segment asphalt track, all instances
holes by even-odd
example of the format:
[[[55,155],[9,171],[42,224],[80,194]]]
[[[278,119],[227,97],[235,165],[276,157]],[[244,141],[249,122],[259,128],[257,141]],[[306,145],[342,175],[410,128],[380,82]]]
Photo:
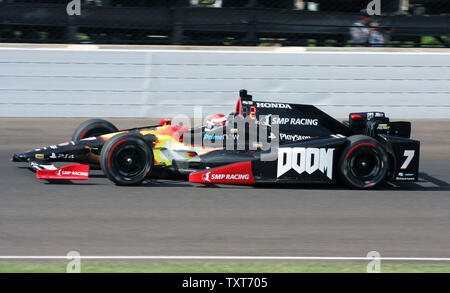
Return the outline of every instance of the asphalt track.
[[[101,171],[96,171],[89,181],[70,184],[52,184],[36,179],[34,174],[27,169],[25,164],[8,162],[12,153],[68,140],[73,130],[82,119],[31,119],[14,118],[0,120],[0,255],[64,255],[71,250],[77,250],[83,255],[199,255],[286,256],[365,256],[369,251],[376,250],[384,257],[450,257],[450,147],[450,120],[413,122],[413,136],[422,140],[420,181],[416,184],[406,183],[399,186],[384,186],[374,191],[357,191],[338,186],[303,186],[257,188],[242,186],[227,186],[207,187],[184,182],[163,181],[151,182],[138,187],[118,187],[102,176]],[[121,128],[148,125],[155,121],[141,119],[110,119]]]

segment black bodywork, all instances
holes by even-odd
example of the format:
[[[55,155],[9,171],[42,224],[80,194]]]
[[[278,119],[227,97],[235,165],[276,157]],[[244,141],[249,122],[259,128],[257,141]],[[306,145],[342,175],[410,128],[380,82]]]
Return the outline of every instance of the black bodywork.
[[[334,183],[339,179],[338,168],[338,161],[342,151],[349,143],[348,138],[357,135],[363,135],[377,140],[389,155],[388,171],[385,179],[391,181],[418,181],[419,165],[420,141],[410,138],[411,130],[411,123],[402,121],[398,122],[392,122],[381,112],[349,113],[349,120],[342,123],[338,121],[314,106],[308,105],[252,101],[252,97],[243,89],[234,114],[244,117],[253,116],[257,122],[266,121],[270,125],[278,124],[279,129],[279,149],[291,149],[302,148],[322,151],[333,150],[332,165],[328,166],[331,171],[331,175],[328,169],[320,170],[320,165],[316,171],[299,173],[292,168],[279,176],[279,158],[276,153],[271,160],[261,160],[261,155],[268,152],[259,150],[255,152],[230,150],[217,151],[201,156],[201,160],[190,165],[196,169],[212,168],[251,160],[252,173],[256,183]],[[220,129],[215,131],[215,136],[230,140],[230,136]],[[405,156],[411,151],[413,156]],[[213,136],[208,133],[209,137]]]
[[[314,106],[308,105],[254,101],[245,90],[241,90],[239,99],[233,116],[250,117],[257,123],[265,123],[270,128],[276,124],[279,131],[278,139],[279,145],[277,150],[250,149],[246,147],[240,150],[217,149],[195,157],[191,160],[174,160],[172,166],[155,165],[149,175],[153,177],[174,178],[242,162],[251,162],[251,174],[254,180],[250,183],[335,183],[339,177],[338,170],[339,159],[344,148],[348,147],[350,136],[361,135],[374,139],[382,146],[389,156],[388,169],[385,180],[394,181],[418,181],[420,142],[410,138],[411,130],[411,122],[392,122],[381,112],[350,113],[348,121],[340,122]],[[24,162],[34,162],[40,164],[56,162],[77,162],[99,167],[99,159],[102,147],[111,138],[105,135],[64,143],[13,155],[11,161]],[[231,140],[237,138],[228,132],[230,127],[212,129],[200,128],[181,131],[184,144],[192,144],[192,138],[199,134],[203,145],[215,140]],[[143,136],[149,145],[153,146],[158,137],[153,134]],[[158,126],[132,129],[120,132],[139,133],[144,129],[152,129]],[[293,156],[299,156],[298,162],[290,167],[288,161]],[[272,160],[261,160],[261,156],[272,152]],[[245,142],[248,146],[251,142],[246,137]]]

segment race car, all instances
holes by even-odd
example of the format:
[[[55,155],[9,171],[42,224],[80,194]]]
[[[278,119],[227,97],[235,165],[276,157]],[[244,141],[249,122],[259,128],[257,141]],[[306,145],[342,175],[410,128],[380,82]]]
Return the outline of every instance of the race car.
[[[202,184],[241,184],[245,185],[299,183],[343,183],[352,188],[361,189],[373,188],[385,181],[404,181],[411,182],[418,181],[420,141],[410,138],[411,122],[393,122],[381,112],[370,112],[350,113],[348,120],[341,122],[328,115],[313,105],[257,101],[245,90],[241,90],[234,112],[227,116],[220,114],[210,116],[204,125],[199,127],[189,127],[173,124],[171,119],[162,119],[158,125],[119,130],[110,122],[100,119],[92,119],[81,124],[75,131],[71,141],[36,149],[13,155],[11,161],[28,163],[36,172],[37,178],[49,180],[85,180],[89,178],[89,169],[102,169],[106,177],[118,185],[137,185],[147,179],[183,179]],[[54,162],[65,162],[78,163],[56,168]]]

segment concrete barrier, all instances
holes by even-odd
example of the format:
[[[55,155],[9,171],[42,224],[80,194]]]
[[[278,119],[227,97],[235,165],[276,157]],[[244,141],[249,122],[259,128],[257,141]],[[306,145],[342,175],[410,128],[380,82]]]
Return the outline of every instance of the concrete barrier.
[[[203,114],[232,112],[240,88],[246,88],[258,100],[313,104],[336,117],[346,117],[350,111],[383,111],[393,118],[450,118],[450,53],[443,51],[436,52],[430,51],[421,52],[407,51],[397,52],[381,51],[315,51],[287,50],[280,52],[276,50],[174,50],[152,49],[83,49],[39,48],[0,48],[0,117],[152,117],[171,116],[182,113],[193,117],[193,106],[203,106]]]

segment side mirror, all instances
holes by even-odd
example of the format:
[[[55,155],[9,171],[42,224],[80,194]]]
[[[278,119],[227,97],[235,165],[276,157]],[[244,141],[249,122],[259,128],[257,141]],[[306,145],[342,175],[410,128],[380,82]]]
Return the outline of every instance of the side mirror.
[[[171,125],[171,119],[161,119],[158,124],[160,125],[160,126]]]

